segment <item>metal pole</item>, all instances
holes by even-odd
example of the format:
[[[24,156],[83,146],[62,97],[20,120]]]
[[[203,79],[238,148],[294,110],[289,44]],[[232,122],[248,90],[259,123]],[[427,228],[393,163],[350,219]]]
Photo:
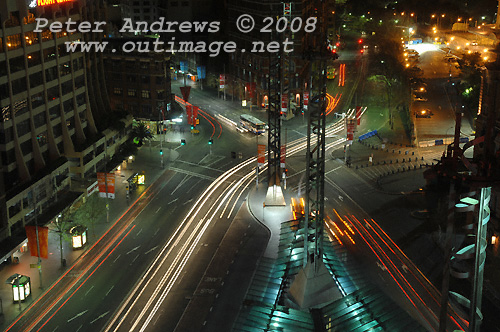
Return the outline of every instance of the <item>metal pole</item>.
[[[39,234],[38,232],[37,213],[36,190],[36,188],[33,188],[32,190],[33,198],[34,211],[35,225],[36,239],[37,249],[37,253],[38,261],[37,259],[39,273],[40,283],[40,284],[39,288],[42,289],[43,288],[42,277],[41,262],[40,253]]]
[[[225,64],[223,64],[223,73],[224,77],[223,94],[223,100],[226,100],[226,93],[225,89],[226,83],[225,66]],[[233,94],[233,102],[234,100],[234,92]],[[234,86],[234,83],[233,84]]]
[[[21,276],[19,274],[17,278],[16,277],[16,282],[18,293],[18,298],[19,308],[20,312],[22,310],[21,303],[21,292],[20,287],[19,280]]]
[[[105,166],[104,170],[105,182],[105,186],[106,204],[106,213],[107,221],[109,224],[109,209],[108,192],[107,173],[107,160],[106,162],[107,154],[107,146],[105,143],[105,151],[104,158]]]
[[[257,159],[256,176],[256,189],[258,189],[259,179],[259,163],[258,158]],[[259,157],[258,142],[258,134],[256,137],[257,153],[257,157],[258,157]]]

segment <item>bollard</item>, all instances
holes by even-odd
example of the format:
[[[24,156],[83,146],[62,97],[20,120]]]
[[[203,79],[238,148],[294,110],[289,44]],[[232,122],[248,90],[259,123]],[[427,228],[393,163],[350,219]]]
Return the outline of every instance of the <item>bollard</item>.
[[[358,169],[358,165],[356,165],[356,169]]]
[[[393,148],[392,153],[395,153],[395,150]]]
[[[414,165],[414,170],[416,170],[416,165]]]
[[[421,158],[422,162],[424,159],[423,155]]]
[[[412,151],[412,155],[415,155],[415,153],[416,152]]]
[[[398,159],[396,159],[396,163],[398,163]]]
[[[402,161],[403,164],[405,162],[405,158],[403,158]]]
[[[392,159],[388,162],[391,164],[392,164]]]
[[[408,151],[406,149],[405,154],[406,155],[408,155]]]

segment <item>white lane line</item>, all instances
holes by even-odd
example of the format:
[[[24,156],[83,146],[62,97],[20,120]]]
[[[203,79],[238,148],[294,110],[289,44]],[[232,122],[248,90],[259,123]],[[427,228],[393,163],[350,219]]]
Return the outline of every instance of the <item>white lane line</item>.
[[[158,246],[156,246],[152,248],[143,254],[147,254],[155,250],[155,248],[156,250]]]
[[[94,284],[85,294],[85,296],[89,294],[88,293],[94,288]]]
[[[111,286],[111,287],[107,292],[105,296],[107,296],[111,291],[114,287],[114,285]]]
[[[106,316],[109,312],[108,310],[107,312],[106,312],[102,314],[92,321],[89,323],[92,324],[96,321]]]
[[[68,320],[66,321],[69,322],[85,314],[88,310],[86,310],[84,311],[79,313],[72,318],[71,318]]]
[[[132,249],[128,252],[127,251],[127,255],[135,251],[141,247],[139,246],[136,247]]]

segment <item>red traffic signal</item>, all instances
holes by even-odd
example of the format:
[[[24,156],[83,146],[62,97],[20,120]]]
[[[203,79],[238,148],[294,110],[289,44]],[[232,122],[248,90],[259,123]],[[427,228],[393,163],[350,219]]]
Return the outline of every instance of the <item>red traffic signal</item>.
[[[358,44],[361,44],[363,41],[364,40],[360,39],[358,40]]]

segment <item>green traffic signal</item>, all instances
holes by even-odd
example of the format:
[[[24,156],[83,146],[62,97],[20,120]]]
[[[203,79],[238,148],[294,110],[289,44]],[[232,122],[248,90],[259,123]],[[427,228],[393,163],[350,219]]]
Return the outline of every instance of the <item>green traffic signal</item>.
[[[209,145],[213,144],[213,139],[210,139],[208,142]]]
[[[163,155],[163,152],[161,148],[160,151],[160,155]]]

